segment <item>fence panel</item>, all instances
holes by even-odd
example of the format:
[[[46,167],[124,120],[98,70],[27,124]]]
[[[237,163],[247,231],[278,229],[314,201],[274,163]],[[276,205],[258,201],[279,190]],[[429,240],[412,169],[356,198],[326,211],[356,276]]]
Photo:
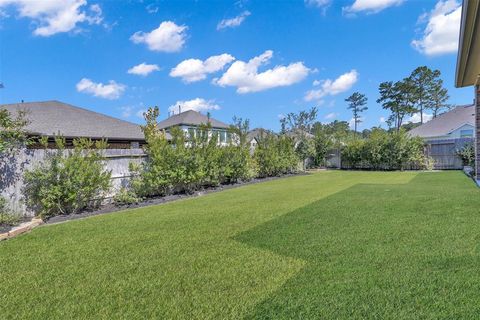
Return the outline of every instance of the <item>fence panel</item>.
[[[24,185],[23,180],[23,173],[28,170],[32,169],[40,164],[45,160],[47,153],[54,150],[34,149],[23,149],[15,154],[1,157],[0,160],[0,195],[4,197],[7,201],[9,206],[13,211],[26,216],[32,216],[35,214],[26,208],[24,202],[23,189]],[[104,151],[105,159],[105,169],[110,170],[112,174],[111,178],[112,186],[109,197],[113,196],[120,187],[126,185],[130,177],[129,166],[129,162],[143,162],[146,156],[143,149],[108,149]]]
[[[463,169],[463,162],[461,158],[456,154],[457,150],[460,150],[465,144],[469,143],[473,143],[473,139],[469,138],[459,138],[461,139],[456,139],[434,140],[426,141],[426,151],[427,155],[431,157],[435,161],[434,168],[437,169]]]

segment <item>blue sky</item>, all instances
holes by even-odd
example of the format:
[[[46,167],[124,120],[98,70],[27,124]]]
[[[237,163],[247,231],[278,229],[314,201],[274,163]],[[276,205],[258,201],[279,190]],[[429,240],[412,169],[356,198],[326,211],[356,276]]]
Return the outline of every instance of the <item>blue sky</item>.
[[[356,90],[365,93],[369,100],[361,129],[385,124],[380,121],[389,114],[376,103],[379,82],[400,79],[408,75],[416,66],[425,65],[440,70],[451,97],[451,104],[467,104],[473,101],[473,88],[456,89],[453,84],[455,71],[457,42],[461,8],[458,1],[397,0],[215,1],[138,1],[49,0],[0,0],[0,80],[6,88],[0,90],[0,104],[24,101],[58,100],[131,121],[141,123],[140,115],[148,106],[159,105],[162,118],[167,118],[170,106],[182,105],[182,110],[190,108],[210,113],[218,119],[229,123],[234,115],[250,119],[251,127],[279,128],[279,115],[319,106],[319,121],[351,120],[344,99]]]

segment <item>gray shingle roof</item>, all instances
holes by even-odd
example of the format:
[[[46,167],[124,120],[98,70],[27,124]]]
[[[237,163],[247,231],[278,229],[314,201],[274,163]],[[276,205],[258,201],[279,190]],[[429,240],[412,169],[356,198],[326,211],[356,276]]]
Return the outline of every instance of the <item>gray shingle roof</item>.
[[[475,127],[475,107],[472,105],[468,105],[464,106],[459,106],[447,112],[442,114],[431,120],[409,131],[408,133],[413,136],[426,137],[435,137],[444,136],[464,125],[469,124]]]
[[[184,125],[189,125],[198,126],[202,124],[206,124],[209,120],[213,128],[221,128],[228,129],[229,125],[217,120],[213,118],[208,119],[208,117],[196,111],[190,110],[174,115],[158,123],[158,127],[161,129],[166,129],[177,126]]]
[[[258,139],[268,134],[275,134],[271,131],[263,128],[255,128],[248,132],[247,137],[247,141],[249,142],[253,140],[254,139]]]
[[[139,125],[81,108],[57,101],[46,101],[42,102],[33,102],[12,104],[0,105],[0,109],[5,109],[14,114],[21,110],[27,111],[27,117],[30,122],[26,128],[29,133],[37,135],[48,136],[55,135],[59,133],[65,137],[70,138],[82,137],[115,139],[122,140],[144,140],[144,135]]]

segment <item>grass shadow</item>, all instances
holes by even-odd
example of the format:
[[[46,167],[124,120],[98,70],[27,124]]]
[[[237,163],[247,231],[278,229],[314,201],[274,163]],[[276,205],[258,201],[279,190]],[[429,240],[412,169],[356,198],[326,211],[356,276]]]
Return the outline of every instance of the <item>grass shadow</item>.
[[[467,317],[479,314],[480,280],[478,276],[480,261],[480,253],[478,249],[480,226],[480,216],[478,212],[480,205],[478,190],[467,184],[462,175],[448,175],[420,174],[406,184],[359,184],[303,207],[237,235],[233,239],[248,245],[306,261],[306,266],[282,287],[256,306],[247,317],[256,319],[329,318],[418,318]]]

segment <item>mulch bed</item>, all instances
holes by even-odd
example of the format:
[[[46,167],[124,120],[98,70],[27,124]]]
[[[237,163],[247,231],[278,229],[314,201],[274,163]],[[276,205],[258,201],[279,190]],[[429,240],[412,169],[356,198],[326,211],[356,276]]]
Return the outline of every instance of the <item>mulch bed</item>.
[[[46,224],[52,224],[72,220],[80,219],[92,216],[120,211],[127,209],[139,208],[148,206],[161,204],[187,198],[193,198],[207,194],[235,188],[242,186],[279,179],[295,176],[306,175],[310,173],[299,173],[295,174],[290,174],[277,177],[257,178],[246,182],[242,182],[231,184],[221,185],[217,187],[205,188],[197,191],[191,194],[182,193],[158,197],[149,198],[141,202],[134,204],[121,206],[115,205],[112,203],[104,205],[97,209],[93,210],[86,210],[80,213],[54,216],[45,221]]]
[[[0,234],[8,232],[12,229],[21,224],[22,223],[26,222],[31,220],[31,218],[22,218],[16,225],[4,224],[0,223]]]

